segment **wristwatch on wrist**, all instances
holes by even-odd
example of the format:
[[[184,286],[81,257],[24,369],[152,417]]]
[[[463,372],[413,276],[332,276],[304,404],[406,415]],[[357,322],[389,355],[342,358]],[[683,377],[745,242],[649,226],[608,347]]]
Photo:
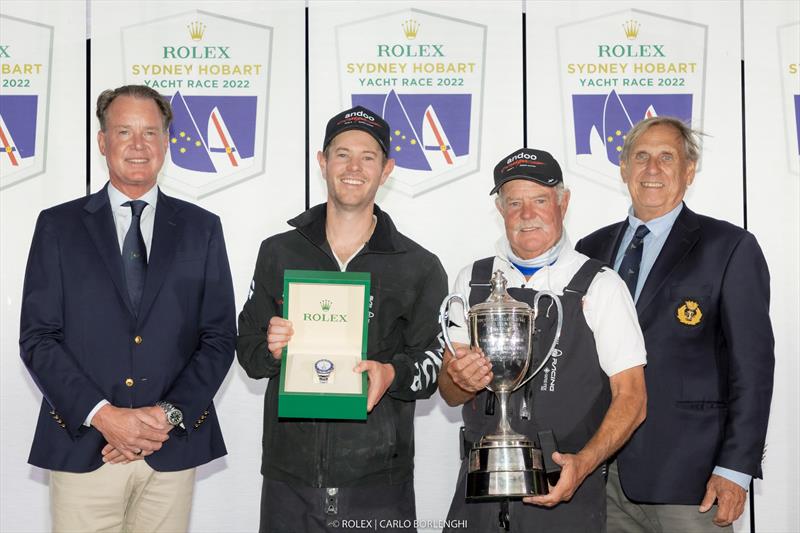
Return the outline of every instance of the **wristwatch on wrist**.
[[[185,429],[183,422],[183,414],[180,410],[170,403],[164,401],[160,401],[155,404],[159,407],[165,412],[167,420],[172,426],[178,426]]]

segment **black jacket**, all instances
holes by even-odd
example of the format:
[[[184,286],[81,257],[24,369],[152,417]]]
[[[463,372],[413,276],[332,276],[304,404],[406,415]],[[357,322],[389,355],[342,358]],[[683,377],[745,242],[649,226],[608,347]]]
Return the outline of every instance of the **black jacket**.
[[[396,372],[395,379],[386,394],[368,416],[366,422],[347,421],[282,419],[277,417],[278,379],[271,379],[265,394],[262,472],[267,478],[314,487],[340,487],[401,482],[412,476],[414,448],[413,422],[415,399],[428,397],[436,390],[436,380],[441,364],[441,349],[437,316],[439,306],[447,292],[447,277],[437,257],[398,232],[388,215],[375,206],[376,227],[369,241],[347,266],[348,272],[367,272],[371,274],[370,316],[367,353],[369,359],[392,364]],[[249,376],[256,379],[278,377],[281,362],[273,358],[266,346],[266,329],[271,316],[282,316],[284,269],[297,269],[338,271],[339,267],[327,243],[325,231],[326,205],[321,203],[288,222],[297,229],[268,238],[261,243],[250,295],[239,317],[238,360]]]

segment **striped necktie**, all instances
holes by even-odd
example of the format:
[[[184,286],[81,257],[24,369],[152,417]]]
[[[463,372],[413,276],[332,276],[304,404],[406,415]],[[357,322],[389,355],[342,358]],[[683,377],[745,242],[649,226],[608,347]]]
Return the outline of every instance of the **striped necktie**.
[[[650,231],[645,224],[641,224],[635,231],[634,236],[625,252],[618,271],[620,276],[626,284],[632,297],[635,299],[635,295],[638,279],[643,249],[643,241],[645,237]]]

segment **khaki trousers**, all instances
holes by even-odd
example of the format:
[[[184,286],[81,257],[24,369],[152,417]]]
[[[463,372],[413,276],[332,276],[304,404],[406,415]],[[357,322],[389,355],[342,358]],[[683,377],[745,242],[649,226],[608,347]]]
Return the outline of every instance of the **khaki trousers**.
[[[156,472],[143,459],[126,464],[105,464],[95,471],[84,473],[51,471],[50,488],[53,533],[119,532],[130,533],[182,533],[187,531],[195,476],[195,468],[176,472]]]
[[[609,466],[607,488],[607,532],[612,533],[733,533],[733,526],[719,527],[712,522],[717,510],[717,505],[712,506],[710,510],[705,513],[698,512],[699,504],[694,505],[644,504],[637,504],[630,501],[623,492],[619,478],[617,464],[614,460]]]

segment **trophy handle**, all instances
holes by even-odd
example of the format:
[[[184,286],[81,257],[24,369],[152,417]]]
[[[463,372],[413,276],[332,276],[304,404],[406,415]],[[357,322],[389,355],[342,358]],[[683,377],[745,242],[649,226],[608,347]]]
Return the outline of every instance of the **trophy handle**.
[[[445,344],[452,355],[455,356],[455,350],[452,344],[448,331],[449,311],[450,305],[453,300],[458,300],[462,303],[464,316],[464,323],[465,327],[469,328],[469,321],[467,311],[468,306],[464,297],[456,292],[447,296],[442,303],[440,307],[439,321],[442,331]]]
[[[563,309],[559,297],[554,293],[546,290],[537,292],[533,305],[533,317],[531,321],[531,328],[533,329],[536,317],[538,316],[538,309],[539,299],[543,296],[549,296],[555,303],[558,314],[555,336],[546,356],[537,368],[524,379],[516,388],[520,388],[533,378],[545,365],[549,361],[560,338],[563,319]]]

